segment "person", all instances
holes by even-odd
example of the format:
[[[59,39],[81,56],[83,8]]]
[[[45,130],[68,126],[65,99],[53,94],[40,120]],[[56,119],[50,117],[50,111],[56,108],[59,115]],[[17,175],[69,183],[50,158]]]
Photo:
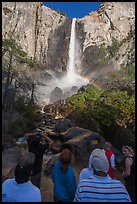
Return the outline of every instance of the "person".
[[[119,180],[113,179],[110,178],[107,173],[109,168],[109,163],[104,151],[101,149],[95,148],[92,152],[92,164],[93,172],[89,178],[81,180],[78,186],[77,187],[75,195],[74,202],[131,202],[131,200],[127,191],[125,187]]]
[[[108,174],[112,179],[116,178],[116,173],[115,160],[115,156],[111,149],[111,145],[112,146],[110,142],[105,142],[104,149],[106,156],[109,162],[109,167]]]
[[[20,161],[17,164],[15,168],[15,178],[5,180],[2,185],[2,202],[41,202],[41,193],[39,189],[30,182],[32,181],[29,180],[31,173],[34,161],[35,161],[35,156],[34,154],[29,152],[22,156]]]
[[[125,166],[122,176],[124,178],[125,182],[125,186],[130,196],[132,201],[134,202],[135,200],[135,157],[134,152],[132,148],[128,146],[122,146],[122,152],[125,158]]]
[[[76,180],[75,175],[73,169],[71,165],[72,159],[72,154],[69,149],[65,149],[67,148],[63,149],[60,155],[60,157],[56,162],[52,170],[51,176],[53,183],[53,191],[54,201],[57,202],[72,202],[74,198],[76,187]]]
[[[33,166],[31,178],[32,183],[39,188],[40,188],[41,182],[41,174],[43,159],[43,155],[45,151],[49,148],[50,144],[49,142],[44,139],[41,133],[32,133],[32,134],[30,133],[25,135],[27,140],[28,148],[29,152],[30,152],[34,153],[36,158],[34,163]]]
[[[83,168],[80,173],[78,179],[78,181],[77,186],[81,180],[84,179],[89,178],[91,175],[93,171],[91,164],[92,164],[92,153],[89,158],[89,163],[87,168]]]

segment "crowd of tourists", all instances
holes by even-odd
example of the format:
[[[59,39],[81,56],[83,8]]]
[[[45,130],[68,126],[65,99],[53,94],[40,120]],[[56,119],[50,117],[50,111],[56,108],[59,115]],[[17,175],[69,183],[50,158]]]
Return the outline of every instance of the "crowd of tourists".
[[[91,153],[89,160],[88,167],[82,169],[76,182],[76,178],[72,163],[72,152],[66,148],[62,149],[59,159],[57,160],[52,169],[51,178],[53,182],[53,198],[54,202],[135,202],[135,155],[132,148],[128,146],[122,146],[122,152],[125,158],[124,163],[124,168],[122,176],[125,181],[124,185],[120,180],[116,179],[116,175],[115,154],[111,151],[111,142],[106,142],[103,149],[95,148]],[[41,176],[43,156],[44,152],[51,146],[51,142],[43,139],[42,134],[38,133],[36,134],[30,134],[26,135],[28,146],[28,153],[24,154],[21,159],[18,163],[15,169],[14,178],[10,179],[6,179],[2,184],[2,202],[42,202],[41,189],[40,182],[41,184]]]

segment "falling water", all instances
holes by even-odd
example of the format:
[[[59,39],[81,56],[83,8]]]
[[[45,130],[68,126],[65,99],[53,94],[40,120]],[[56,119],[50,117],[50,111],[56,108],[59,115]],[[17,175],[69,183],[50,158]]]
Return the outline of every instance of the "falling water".
[[[79,86],[85,84],[89,83],[88,82],[88,81],[83,79],[81,76],[76,73],[76,63],[75,65],[76,60],[79,61],[79,59],[76,59],[76,52],[79,52],[79,50],[76,50],[76,39],[75,30],[76,18],[74,18],[72,19],[71,32],[70,38],[69,51],[69,57],[67,69],[66,79],[70,86],[73,85]]]
[[[78,70],[80,67],[81,61],[79,53],[79,44],[76,38],[75,29],[76,22],[76,18],[73,18],[72,21],[70,38],[69,51],[69,57],[67,67],[67,71],[66,75],[61,78],[56,78],[53,73],[53,79],[52,79],[45,83],[43,82],[46,86],[38,86],[37,89],[38,96],[37,97],[39,101],[43,101],[43,103],[50,103],[49,101],[51,91],[55,89],[55,87],[58,87],[62,89],[63,93],[67,93],[70,92],[72,87],[75,86],[78,88],[89,83],[89,81],[78,74]]]
[[[70,81],[73,80],[73,79],[75,75],[75,67],[74,63],[75,57],[75,26],[76,18],[73,18],[71,28],[70,44],[69,47],[69,56],[68,69],[67,76],[68,74],[68,79],[70,79]]]

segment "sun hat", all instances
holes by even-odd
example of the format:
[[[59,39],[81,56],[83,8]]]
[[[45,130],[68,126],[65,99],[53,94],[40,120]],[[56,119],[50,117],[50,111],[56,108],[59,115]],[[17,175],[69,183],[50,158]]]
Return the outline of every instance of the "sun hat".
[[[95,171],[99,171],[107,173],[109,168],[109,163],[104,151],[100,149],[96,148],[98,149],[94,149],[92,152],[92,166]]]

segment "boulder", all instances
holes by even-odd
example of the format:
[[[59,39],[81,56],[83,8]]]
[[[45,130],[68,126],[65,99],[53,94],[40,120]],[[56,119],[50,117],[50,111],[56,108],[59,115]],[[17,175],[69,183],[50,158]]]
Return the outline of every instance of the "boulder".
[[[70,128],[66,131],[62,133],[60,133],[60,136],[61,140],[65,142],[77,136],[82,134],[83,133],[87,132],[87,129],[82,128],[78,127],[73,127],[71,128]]]
[[[62,132],[66,131],[70,128],[75,126],[75,125],[71,120],[64,118],[62,119],[58,119],[54,126],[55,131],[59,132],[63,133]]]
[[[71,146],[74,151],[75,157],[78,158],[84,158],[82,157],[92,152],[93,149],[98,148],[103,148],[103,147],[105,140],[101,135],[95,132],[90,131],[85,129],[85,133],[83,130],[83,133],[80,134],[65,142],[63,145],[64,145],[68,144],[67,145]]]
[[[55,89],[50,93],[50,102],[52,103],[65,97],[64,96],[62,89],[58,87],[53,88]]]
[[[6,177],[7,178],[8,178],[12,175],[14,174],[14,170],[17,164],[20,159],[22,154],[21,149],[20,147],[12,147],[14,148],[4,149],[2,152],[2,175]]]

